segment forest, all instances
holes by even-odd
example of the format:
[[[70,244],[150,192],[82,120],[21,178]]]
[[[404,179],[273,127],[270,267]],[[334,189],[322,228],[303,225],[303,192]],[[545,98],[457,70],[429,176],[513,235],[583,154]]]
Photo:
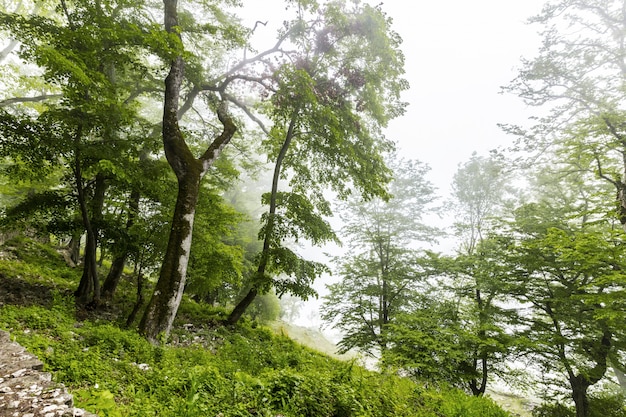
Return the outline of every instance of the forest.
[[[102,416],[512,416],[488,397],[502,385],[538,400],[525,415],[537,417],[626,417],[626,0],[548,0],[540,13],[527,19],[541,28],[542,42],[534,57],[520,60],[517,76],[501,89],[536,111],[527,125],[500,124],[513,145],[474,155],[459,165],[445,197],[430,180],[428,162],[405,157],[385,128],[407,113],[404,39],[396,32],[384,5],[354,0],[284,0],[284,19],[267,50],[255,45],[255,36],[268,22],[245,26],[239,13],[244,4],[235,0],[0,0],[0,328],[37,355],[56,381],[67,385],[81,407]],[[336,352],[321,352],[293,341],[276,323],[294,313],[300,301],[319,298],[324,326],[341,332]],[[321,297],[315,284],[329,275],[333,280]],[[337,249],[323,260],[313,254],[328,247]],[[450,226],[441,226],[440,218],[454,219]]]

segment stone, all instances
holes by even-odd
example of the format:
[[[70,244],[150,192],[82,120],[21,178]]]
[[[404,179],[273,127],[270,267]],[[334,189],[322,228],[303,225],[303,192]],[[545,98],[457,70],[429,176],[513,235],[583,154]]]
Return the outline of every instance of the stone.
[[[62,416],[71,417],[97,417],[96,415],[73,407],[73,396],[67,392],[63,385],[52,382],[52,375],[42,371],[43,363],[35,356],[26,351],[23,347],[11,340],[10,335],[6,332],[0,330],[0,383],[0,417],[58,417]]]

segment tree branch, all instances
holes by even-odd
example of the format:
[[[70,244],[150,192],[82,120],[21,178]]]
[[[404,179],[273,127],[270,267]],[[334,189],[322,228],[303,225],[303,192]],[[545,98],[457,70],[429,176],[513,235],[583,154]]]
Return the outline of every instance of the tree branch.
[[[58,99],[64,96],[61,94],[43,94],[43,95],[31,97],[17,97],[6,99],[0,102],[0,108],[9,106],[13,104],[19,103],[32,102],[39,102],[52,99]]]

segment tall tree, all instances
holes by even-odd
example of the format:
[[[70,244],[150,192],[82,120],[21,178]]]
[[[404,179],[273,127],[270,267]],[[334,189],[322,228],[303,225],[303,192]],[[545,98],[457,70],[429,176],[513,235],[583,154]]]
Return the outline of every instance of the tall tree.
[[[451,286],[455,295],[461,301],[459,314],[465,325],[463,331],[473,333],[474,340],[466,336],[468,362],[465,367],[471,370],[471,376],[466,382],[473,395],[483,395],[486,391],[491,374],[496,373],[503,374],[499,368],[502,364],[508,349],[503,323],[504,317],[502,309],[498,304],[505,295],[498,284],[502,268],[494,254],[498,249],[499,241],[486,238],[492,231],[491,223],[495,217],[503,212],[506,199],[513,193],[512,181],[513,173],[508,169],[509,165],[503,155],[493,152],[487,157],[480,157],[474,153],[470,159],[458,169],[453,178],[452,189],[453,204],[457,220],[454,225],[460,241],[459,255],[440,272],[452,279]]]
[[[63,1],[57,10],[58,14],[48,17],[1,13],[0,17],[17,40],[21,40],[20,58],[41,68],[46,92],[62,93],[10,99],[8,104],[39,102],[54,96],[58,101],[47,101],[37,109],[26,107],[14,107],[2,113],[3,153],[18,161],[26,159],[33,163],[32,170],[42,175],[54,167],[60,167],[68,173],[65,180],[71,182],[77,207],[87,237],[83,275],[76,293],[79,300],[98,304],[100,296],[100,286],[96,265],[96,255],[110,168],[115,160],[128,152],[130,142],[122,131],[132,126],[135,114],[129,74],[135,71],[148,71],[147,67],[140,57],[145,47],[143,41],[151,34],[140,29],[144,22],[140,6],[126,4],[77,2],[69,4]],[[118,35],[114,41],[110,36],[113,31]],[[37,150],[31,150],[34,144],[41,147]],[[20,168],[20,164],[14,162],[13,167]]]
[[[422,282],[422,270],[419,264],[417,244],[432,241],[439,232],[423,223],[423,216],[429,212],[429,205],[434,199],[434,187],[424,178],[429,169],[425,164],[415,161],[398,159],[390,162],[395,176],[390,186],[390,192],[393,197],[388,202],[378,198],[366,201],[356,198],[349,200],[340,213],[344,226],[341,234],[349,242],[348,253],[335,258],[340,281],[328,286],[329,292],[322,307],[323,319],[337,328],[345,335],[339,343],[340,349],[346,351],[355,348],[373,354],[381,354],[387,347],[386,329],[399,313],[409,310]]]
[[[535,158],[548,148],[557,146],[562,149],[561,159],[576,159],[576,155],[584,155],[594,162],[592,169],[615,188],[616,216],[626,228],[626,132],[623,120],[626,113],[623,85],[626,78],[626,51],[623,46],[626,39],[626,8],[623,1],[615,0],[561,0],[548,2],[541,13],[529,20],[543,27],[543,44],[536,57],[523,60],[519,74],[504,90],[519,95],[526,103],[540,108],[536,124],[529,129],[511,126],[506,127],[509,131],[523,139]]]
[[[182,85],[185,78],[185,64],[183,44],[180,26],[177,0],[164,0],[164,26],[174,45],[169,72],[165,80],[165,89],[162,132],[163,144],[166,157],[178,180],[178,195],[172,220],[168,243],[158,282],[140,324],[141,331],[152,341],[156,341],[160,333],[169,334],[174,319],[183,294],[191,246],[193,226],[201,180],[224,148],[235,134],[236,125],[228,110],[228,103],[225,98],[225,84],[216,90],[221,95],[216,106],[216,113],[223,129],[215,135],[202,155],[198,158],[193,155],[179,126],[180,98]]]
[[[510,272],[506,278],[506,285],[510,294],[519,302],[519,320],[517,335],[520,340],[522,349],[530,354],[534,363],[539,365],[546,376],[557,374],[565,376],[578,417],[590,416],[588,389],[604,378],[609,364],[609,357],[623,348],[624,329],[623,322],[625,311],[621,302],[614,302],[616,294],[624,294],[622,270],[626,261],[622,230],[615,231],[600,224],[568,224],[558,220],[544,217],[547,221],[536,223],[544,208],[537,204],[521,207],[517,213],[517,238],[515,243],[509,246],[509,258]]]
[[[287,246],[290,240],[306,239],[317,245],[337,239],[325,217],[331,216],[330,205],[324,195],[328,188],[344,199],[353,190],[365,196],[384,196],[389,174],[381,155],[392,148],[391,142],[384,137],[381,130],[389,120],[403,113],[404,104],[399,99],[400,92],[407,86],[403,78],[403,57],[399,49],[400,38],[390,28],[390,22],[379,8],[353,3],[330,2],[309,20],[305,21],[302,15],[292,24],[296,29],[291,40],[299,47],[289,62],[272,75],[277,87],[267,110],[274,124],[265,143],[274,165],[271,191],[263,198],[269,209],[262,219],[263,225],[259,236],[263,241],[257,270],[248,293],[234,309],[228,321],[234,324],[257,294],[274,286],[280,295],[286,292],[305,298],[314,294],[310,283],[326,269],[321,264],[303,259]],[[279,191],[280,178],[288,180],[289,191]]]

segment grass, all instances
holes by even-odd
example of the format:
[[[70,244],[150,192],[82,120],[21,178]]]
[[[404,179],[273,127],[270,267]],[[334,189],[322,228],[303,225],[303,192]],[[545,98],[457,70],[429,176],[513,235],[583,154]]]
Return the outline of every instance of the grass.
[[[272,330],[248,320],[231,329],[218,324],[225,311],[184,300],[170,342],[160,346],[151,345],[134,330],[122,328],[124,306],[114,305],[108,311],[87,314],[77,309],[70,293],[79,280],[79,271],[65,266],[60,256],[51,248],[26,240],[10,242],[0,262],[0,273],[4,282],[12,282],[9,290],[22,293],[19,297],[5,290],[0,311],[0,327],[41,359],[56,381],[64,383],[75,396],[76,405],[103,416],[268,416],[346,417],[350,416],[483,417],[505,417],[509,415],[488,399],[473,398],[451,388],[428,389],[406,378],[366,370],[353,360],[340,360],[294,341],[284,329]],[[133,297],[120,294],[125,303]]]

